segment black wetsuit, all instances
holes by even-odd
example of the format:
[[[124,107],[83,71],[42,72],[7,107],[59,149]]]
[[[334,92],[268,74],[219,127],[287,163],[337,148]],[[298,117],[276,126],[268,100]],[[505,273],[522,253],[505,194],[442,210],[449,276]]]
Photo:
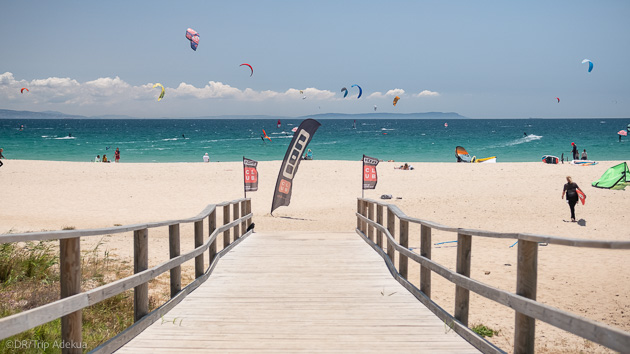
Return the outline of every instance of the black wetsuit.
[[[4,166],[3,165],[3,161],[2,163],[1,159],[4,159],[5,158],[1,152],[0,151],[0,167]]]
[[[577,160],[581,159],[579,157],[579,153],[577,147],[577,145],[573,145],[573,151],[572,149],[573,156],[573,160]]]
[[[575,183],[566,183],[564,186],[564,190],[566,193],[566,198],[568,202],[570,208],[571,214],[571,219],[575,221],[575,206],[577,203],[579,198],[578,196],[577,189],[579,188],[577,184]]]

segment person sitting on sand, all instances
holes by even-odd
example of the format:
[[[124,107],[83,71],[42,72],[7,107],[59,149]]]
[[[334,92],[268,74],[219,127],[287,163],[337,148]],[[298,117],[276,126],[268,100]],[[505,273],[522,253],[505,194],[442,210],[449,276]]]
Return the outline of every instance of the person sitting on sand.
[[[585,160],[589,159],[587,157],[587,153],[585,149],[584,149],[582,154],[581,155],[581,160]]]
[[[208,154],[207,151],[203,157],[203,161],[209,163],[210,161],[210,159]]]
[[[106,155],[103,155],[103,157],[102,162],[109,163],[108,159],[107,159]]]
[[[405,164],[398,167],[394,167],[395,169],[408,170],[410,169],[408,164],[406,162]]]
[[[101,162],[101,160],[100,155],[97,155],[94,161],[95,162]]]

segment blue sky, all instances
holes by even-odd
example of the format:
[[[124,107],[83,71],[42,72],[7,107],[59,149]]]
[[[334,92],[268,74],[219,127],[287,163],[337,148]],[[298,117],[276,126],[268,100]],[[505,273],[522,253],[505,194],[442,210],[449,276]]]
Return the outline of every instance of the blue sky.
[[[240,1],[236,2],[168,1],[4,1],[0,6],[0,108],[32,111],[52,110],[85,115],[117,114],[144,117],[180,117],[251,114],[298,116],[321,113],[365,113],[374,111],[407,113],[433,111],[456,112],[472,118],[582,117],[630,117],[630,1],[402,1],[391,3],[368,1]],[[189,26],[201,34],[198,51],[191,50],[184,33]],[[158,81],[166,87],[165,99],[157,103],[158,90],[151,87]],[[357,100],[353,83],[363,87],[363,96]],[[594,70],[588,74],[584,58],[594,61]],[[254,67],[254,75],[250,78],[248,69],[239,64],[248,63]],[[345,85],[351,92],[345,100],[339,90]],[[393,108],[392,99],[398,94],[402,100]],[[28,87],[31,92],[19,94],[20,87]]]

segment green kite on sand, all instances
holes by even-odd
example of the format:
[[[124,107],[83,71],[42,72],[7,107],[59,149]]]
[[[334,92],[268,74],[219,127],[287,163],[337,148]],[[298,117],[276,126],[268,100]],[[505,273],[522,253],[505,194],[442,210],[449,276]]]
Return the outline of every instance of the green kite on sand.
[[[623,163],[617,165],[610,168],[596,181],[592,182],[592,186],[594,187],[610,189],[621,184],[628,183],[630,182],[630,170],[627,163],[623,161]]]

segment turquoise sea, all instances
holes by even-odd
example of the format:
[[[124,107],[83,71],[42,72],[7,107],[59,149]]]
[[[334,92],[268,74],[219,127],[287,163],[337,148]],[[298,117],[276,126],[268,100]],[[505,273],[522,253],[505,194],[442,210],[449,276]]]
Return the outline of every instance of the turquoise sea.
[[[459,119],[449,120],[373,119],[357,120],[355,130],[352,119],[322,119],[320,127],[310,144],[315,159],[334,160],[360,160],[363,154],[385,160],[424,162],[454,162],[455,146],[462,145],[472,155],[479,157],[497,156],[497,162],[540,161],[545,154],[570,156],[571,142],[576,143],[580,151],[586,149],[590,160],[630,160],[630,142],[626,136],[619,142],[617,132],[628,127],[629,119]],[[113,159],[114,151],[117,147],[121,150],[121,162],[201,162],[204,154],[208,152],[212,161],[241,161],[243,156],[260,161],[279,160],[283,158],[291,138],[291,129],[302,121],[297,119],[283,119],[278,129],[276,119],[249,120],[237,119],[142,119],[117,120],[95,119],[1,119],[0,124],[0,145],[7,159],[74,161],[92,161],[97,154]],[[263,128],[272,140],[260,140]]]

